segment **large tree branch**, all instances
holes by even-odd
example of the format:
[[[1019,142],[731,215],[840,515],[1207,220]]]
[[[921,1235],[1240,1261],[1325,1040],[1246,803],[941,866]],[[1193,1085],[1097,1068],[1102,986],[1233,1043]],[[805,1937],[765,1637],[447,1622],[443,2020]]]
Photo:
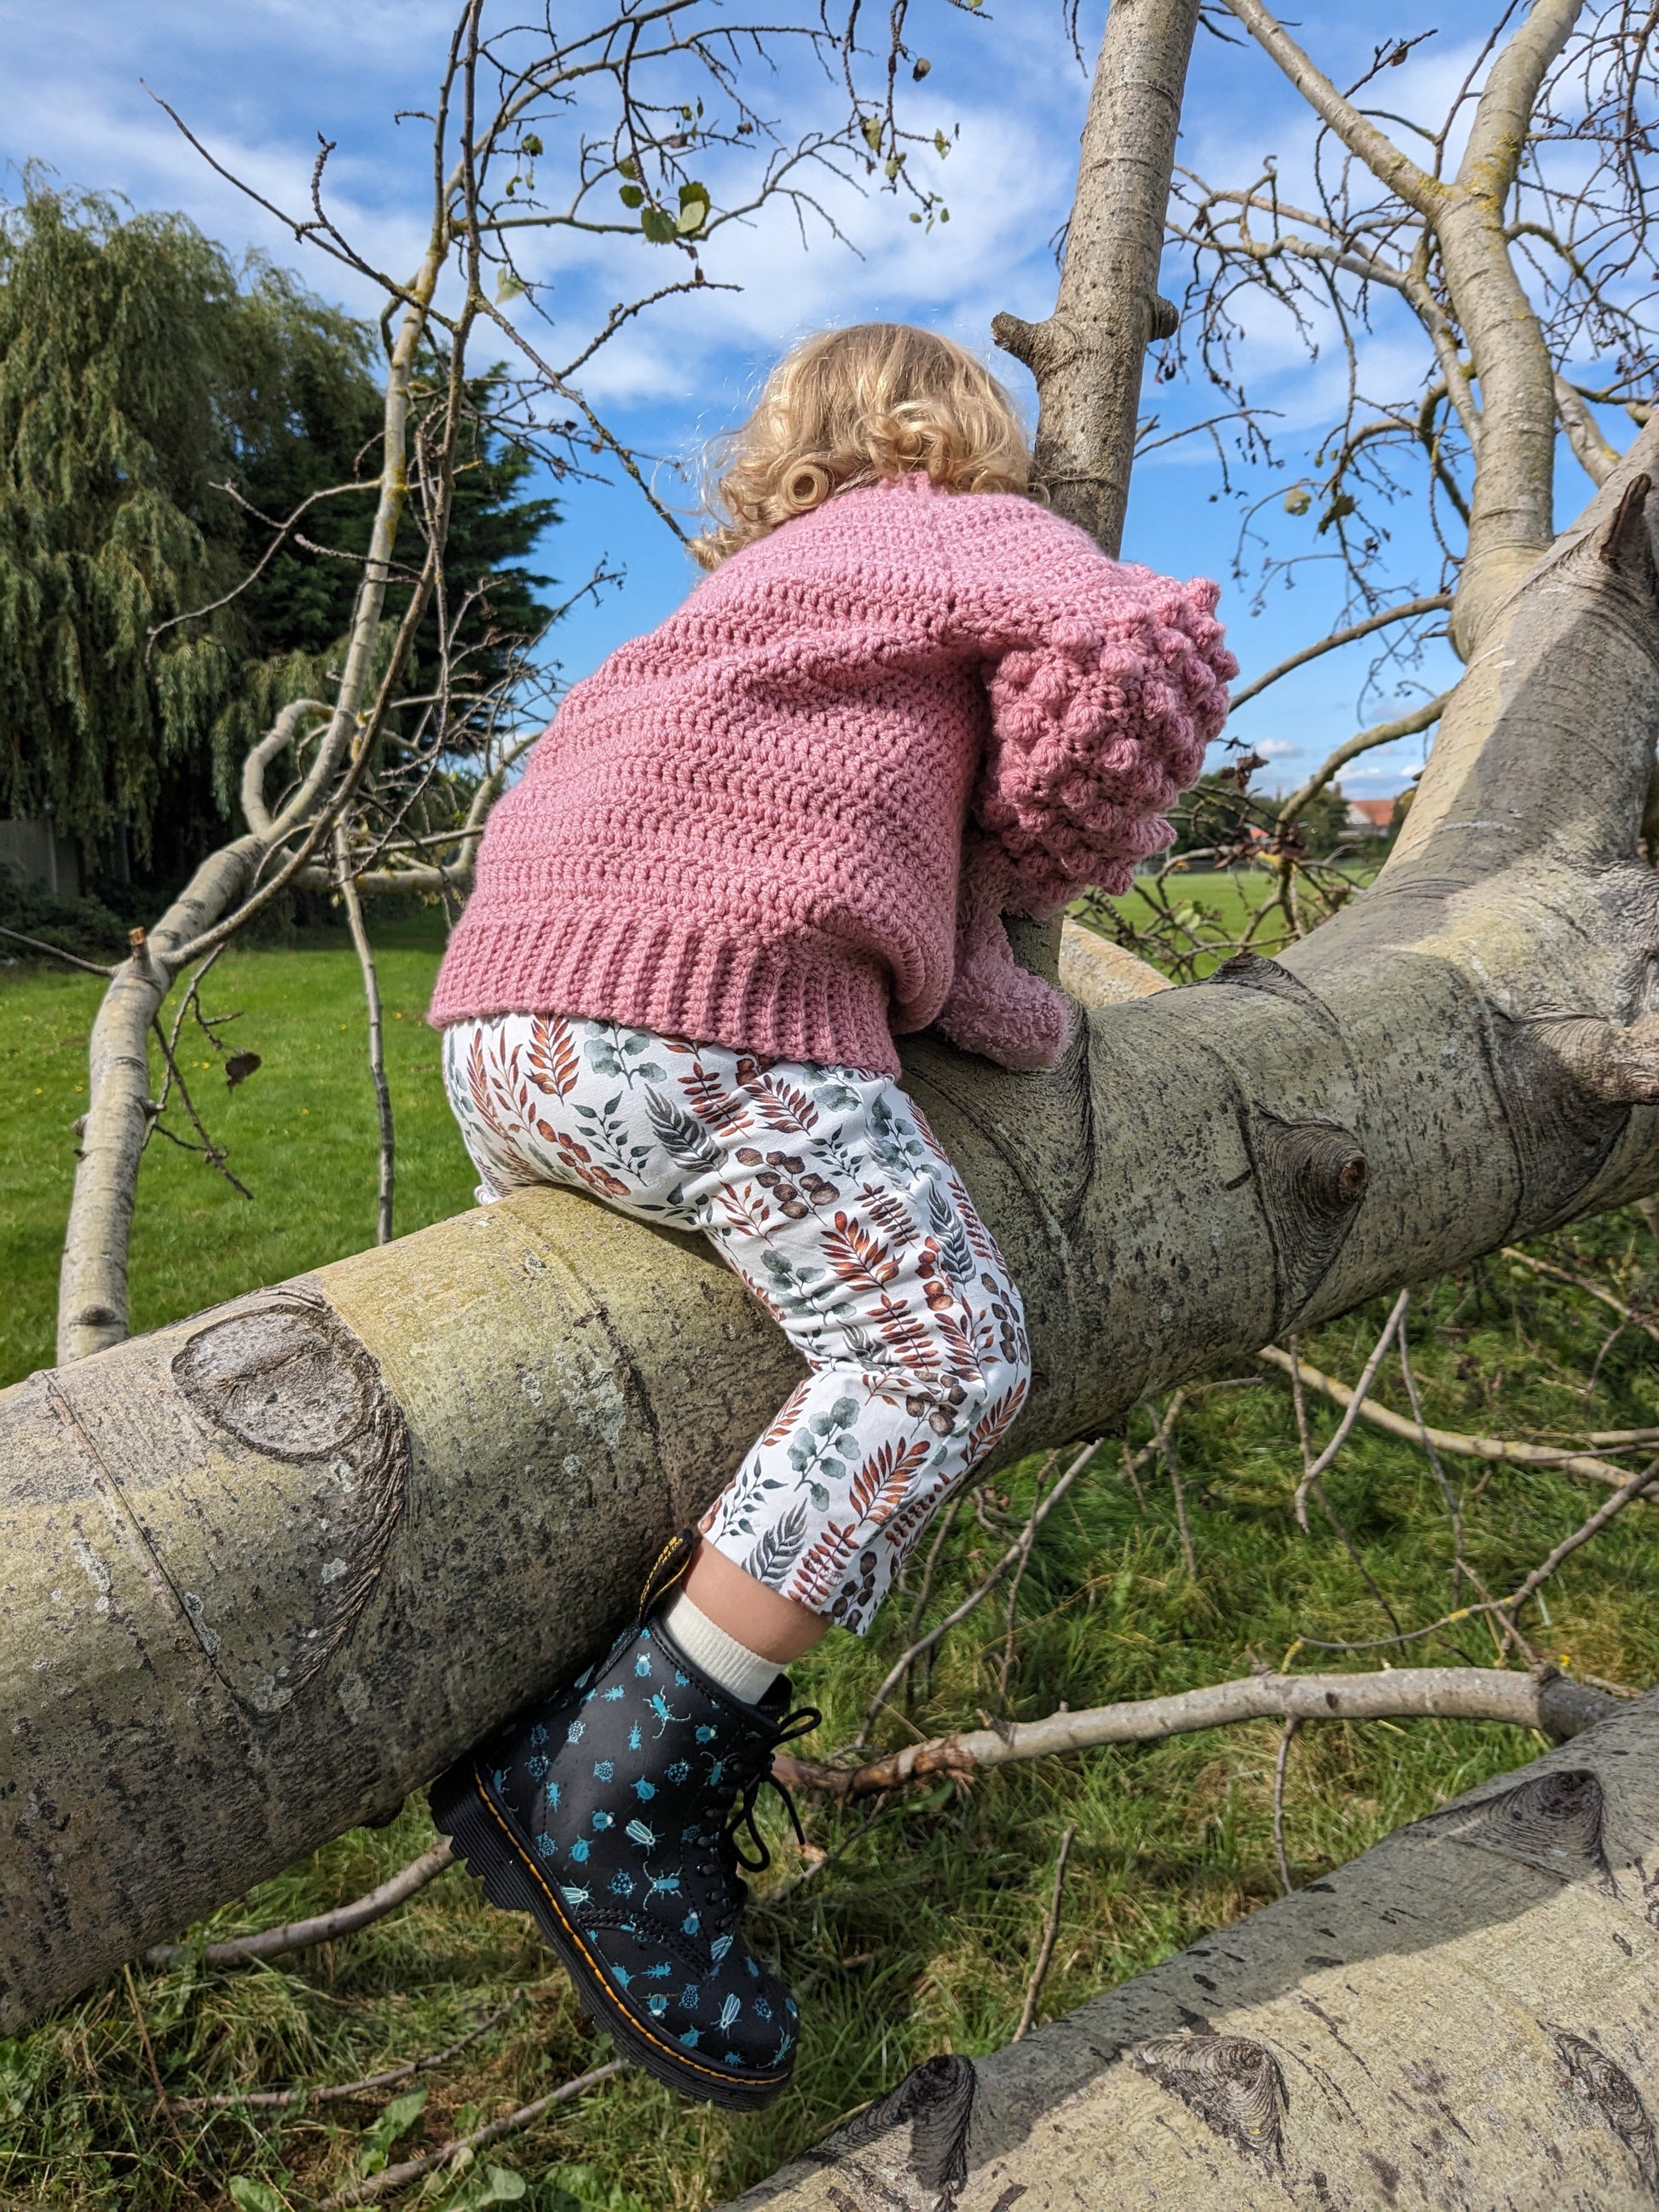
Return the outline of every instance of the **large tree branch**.
[[[785,1786],[821,1791],[843,1802],[945,1775],[958,1775],[1115,1744],[1161,1741],[1173,1735],[1267,1718],[1313,1721],[1415,1717],[1462,1718],[1526,1727],[1562,1741],[1604,1718],[1616,1707],[1613,1696],[1555,1674],[1543,1678],[1498,1669],[1448,1667],[1389,1669],[1377,1674],[1259,1674],[1194,1690],[1072,1712],[915,1743],[882,1758],[840,1767],[781,1754],[772,1770]]]
[[[1647,1916],[1659,1843],[1659,1699],[1632,1703],[1520,1771],[1486,1784],[1302,1889],[1211,1936],[987,2059],[935,2058],[803,2159],[735,2202],[729,2212],[932,2212],[941,2198],[964,2212],[1063,2212],[1081,2204],[1133,2212],[1281,2212],[1291,2206],[1378,2212],[1389,2206],[1504,2206],[1510,2212],[1648,2212],[1659,2185],[1650,2019],[1659,1999],[1659,1965]]]
[[[1456,179],[1461,188],[1501,208],[1516,181],[1543,81],[1583,10],[1584,0],[1535,0],[1494,60],[1479,100]]]
[[[1260,0],[1226,0],[1226,4],[1289,79],[1316,113],[1385,185],[1420,214],[1431,216],[1445,198],[1446,187],[1404,154],[1374,123],[1341,94]]]
[[[1199,11],[1198,0],[1114,0],[1095,73],[1057,301],[1053,315],[1035,325],[1005,313],[993,322],[995,341],[1032,370],[1042,404],[1034,471],[1056,511],[1091,531],[1109,553],[1119,550],[1127,507],[1144,355],[1152,336],[1169,333],[1157,283],[1182,91]]]
[[[606,1635],[665,1534],[698,1516],[798,1372],[781,1334],[700,1245],[623,1219],[574,1193],[541,1188],[26,1383],[0,1398],[0,1680],[15,1723],[2,1757],[27,1774],[0,1843],[0,1966],[8,2021],[20,2020],[406,1792]],[[972,1190],[1026,1297],[1037,1382],[1007,1454],[1108,1433],[1146,1393],[1255,1358],[1261,1345],[1565,1219],[1659,1189],[1659,1108],[1625,1103],[1574,1025],[1640,1034],[1659,889],[1632,849],[1659,701],[1647,519],[1615,478],[1519,596],[1481,663],[1464,678],[1397,852],[1375,885],[1284,955],[1088,1013],[1051,1077],[1011,1076],[924,1038],[906,1044],[907,1081]],[[1659,447],[1659,424],[1638,439],[1633,463]]]

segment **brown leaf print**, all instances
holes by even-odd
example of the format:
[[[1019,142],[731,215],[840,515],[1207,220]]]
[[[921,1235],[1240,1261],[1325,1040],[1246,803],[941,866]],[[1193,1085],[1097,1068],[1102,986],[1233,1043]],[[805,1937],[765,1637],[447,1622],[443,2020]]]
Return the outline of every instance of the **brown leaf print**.
[[[988,1455],[998,1445],[1022,1407],[1028,1392],[1023,1382],[994,1400],[969,1433],[969,1460],[970,1466]]]
[[[901,1273],[901,1265],[884,1243],[866,1231],[856,1217],[839,1211],[834,1218],[834,1229],[824,1234],[823,1252],[836,1276],[848,1286],[878,1293]]]
[[[817,1540],[798,1564],[791,1576],[786,1595],[815,1612],[825,1612],[841,1589],[845,1565],[860,1546],[857,1527],[841,1528],[832,1522],[826,1523],[824,1533]]]
[[[914,1476],[927,1460],[932,1449],[930,1441],[922,1439],[902,1444],[890,1438],[862,1464],[848,1492],[847,1506],[862,1521],[879,1524],[890,1519],[902,1504]]]
[[[567,1018],[556,1016],[532,1018],[530,1041],[524,1061],[529,1081],[544,1094],[550,1094],[563,1101],[570,1096],[580,1073],[580,1058]]]
[[[759,1440],[759,1447],[763,1448],[775,1445],[783,1441],[793,1431],[810,1386],[805,1382],[796,1387],[780,1411],[775,1420]]]
[[[712,1130],[742,1130],[750,1126],[752,1120],[748,1100],[741,1090],[733,1091],[726,1078],[706,1068],[699,1057],[690,1072],[678,1077],[679,1086],[693,1115]]]
[[[769,1076],[748,1088],[757,1116],[766,1127],[782,1133],[810,1133],[818,1124],[818,1110],[807,1092]]]

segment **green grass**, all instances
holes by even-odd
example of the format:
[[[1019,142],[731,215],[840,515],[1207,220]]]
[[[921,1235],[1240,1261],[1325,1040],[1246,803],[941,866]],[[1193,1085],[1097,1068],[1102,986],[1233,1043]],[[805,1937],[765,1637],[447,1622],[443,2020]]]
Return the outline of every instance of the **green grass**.
[[[945,1782],[874,1808],[803,1805],[812,1854],[804,1861],[770,1820],[778,1864],[763,1881],[753,1927],[799,1991],[805,2024],[798,2085],[769,2116],[741,2119],[687,2106],[627,2075],[485,2154],[524,2183],[528,2212],[699,2212],[740,2190],[937,2051],[988,2051],[1012,2033],[1046,1910],[1060,1832],[1076,1826],[1056,1952],[1040,2008],[1050,2018],[1277,1893],[1270,1818],[1276,1728],[1256,1725]],[[444,2046],[517,1995],[517,2008],[454,2065],[435,2073],[394,2154],[425,2149],[605,2057],[524,1921],[489,1911],[456,1872],[360,1936],[260,1969],[211,1972],[195,1963],[116,1978],[0,2051],[0,2204],[66,2212],[227,2206],[230,2183],[263,2180],[300,2209],[358,2172],[384,2099],[288,2114],[160,2112],[150,2062],[170,2095],[350,2080]],[[1019,1591],[1006,1702],[999,1698],[1007,1618],[997,1595],[949,1636],[910,1705],[878,1722],[879,1746],[975,1723],[981,1711],[1018,1718],[1217,1681],[1283,1658],[1300,1638],[1366,1640],[1389,1626],[1359,1571],[1323,1522],[1302,1536],[1290,1509],[1299,1467],[1287,1390],[1275,1379],[1196,1396],[1176,1431],[1199,1571],[1185,1570],[1168,1478],[1148,1467],[1136,1494],[1111,1446],[1048,1522]],[[137,1250],[141,1325],[363,1243],[373,1218],[373,1158],[350,957],[333,947],[244,955],[215,980],[214,1006],[246,1006],[246,1038],[267,1064],[214,1115],[257,1200],[248,1206],[196,1160],[159,1152],[146,1165]],[[1650,1340],[1627,1330],[1587,1382],[1610,1320],[1589,1298],[1496,1260],[1418,1294],[1411,1328],[1429,1419],[1446,1426],[1547,1437],[1659,1421]],[[1286,1829],[1294,1879],[1309,1882],[1400,1824],[1540,1747],[1522,1731],[1430,1721],[1305,1729],[1291,1754]],[[1407,1626],[1444,1613],[1451,1594],[1449,1524],[1432,1474],[1416,1451],[1361,1429],[1328,1478],[1329,1492],[1376,1580]],[[1659,1674],[1651,1509],[1637,1508],[1571,1560],[1525,1624],[1542,1649],[1573,1672],[1642,1686]],[[410,943],[385,958],[408,1183],[403,1226],[465,1202],[468,1176],[437,1095],[434,1041],[417,1023],[433,950]],[[1508,1587],[1606,1495],[1555,1474],[1455,1462],[1471,1561],[1492,1588]],[[27,1123],[63,1153],[91,988],[12,969],[1,998]],[[213,1936],[295,1917],[356,1896],[430,1841],[424,1808],[413,1801],[388,1832],[355,1831],[215,1917]],[[30,1140],[8,1127],[8,1176],[29,1176],[30,1243],[13,1282],[12,1368],[44,1358],[64,1164],[33,1164]],[[798,1676],[828,1717],[811,1753],[846,1743],[906,1633],[908,1599],[896,1597],[865,1645],[835,1635]],[[1038,1471],[1031,1463],[999,1478],[952,1525],[928,1619],[954,1605],[1024,1522]],[[1638,1300],[1655,1295],[1652,1240],[1635,1213],[1581,1225],[1535,1248]],[[1325,1370],[1352,1377],[1387,1309],[1382,1302],[1316,1333],[1306,1349]],[[1412,1650],[1417,1662],[1494,1663],[1494,1635],[1470,1620]],[[424,2212],[472,2203],[479,2177],[454,2177],[418,2200]],[[1397,1367],[1376,1388],[1403,1406]],[[1316,1403],[1310,1418],[1322,1439],[1335,1416]]]
[[[358,964],[344,935],[319,933],[317,940],[293,949],[231,951],[214,968],[201,994],[207,1014],[239,1017],[216,1031],[229,1053],[258,1052],[262,1065],[242,1085],[228,1089],[215,1048],[193,1021],[181,1032],[177,1055],[208,1131],[253,1200],[246,1199],[200,1157],[153,1137],[144,1164],[131,1254],[133,1329],[146,1330],[374,1242],[378,1152]],[[87,1037],[102,988],[97,977],[21,963],[0,969],[0,1092],[9,1108],[0,1131],[0,1261],[9,1293],[0,1318],[0,1383],[15,1380],[53,1358],[57,1264],[74,1174],[75,1121],[85,1109]],[[438,1036],[423,1021],[441,945],[434,926],[416,921],[376,933],[397,1137],[397,1231],[408,1232],[471,1204],[473,1176],[441,1091]],[[162,1057],[151,1039],[152,1095],[159,1095]],[[167,1125],[193,1139],[187,1115],[173,1110]]]

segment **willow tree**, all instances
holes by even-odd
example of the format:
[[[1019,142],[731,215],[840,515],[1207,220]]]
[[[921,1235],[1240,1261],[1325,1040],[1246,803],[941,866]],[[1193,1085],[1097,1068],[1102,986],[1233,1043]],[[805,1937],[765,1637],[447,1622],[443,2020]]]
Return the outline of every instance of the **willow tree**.
[[[1419,222],[1412,253],[1437,358],[1481,397],[1451,627],[1468,658],[1404,834],[1376,884],[1285,951],[1174,991],[1145,970],[1109,977],[1052,1077],[1011,1077],[924,1036],[906,1048],[907,1079],[967,1177],[1026,1292],[1038,1374],[1012,1452],[1110,1430],[1140,1396],[1518,1237],[1659,1188],[1659,1025],[1650,1008],[1659,884],[1638,842],[1659,704],[1655,542],[1646,508],[1659,426],[1644,430],[1574,526],[1557,538],[1537,483],[1553,465],[1554,369],[1504,217],[1538,102],[1583,9],[1539,0],[1493,55],[1456,175],[1437,178],[1394,149],[1251,0],[1233,10]],[[380,1814],[619,1619],[654,1544],[702,1507],[791,1376],[782,1341],[701,1248],[540,1189],[32,1380],[0,1400],[13,1795],[0,1859],[9,2017],[27,2014],[349,1824]],[[1165,1968],[987,2068],[986,2124],[974,2137],[967,2064],[940,2060],[775,2198],[822,2205],[1088,2201],[1194,2204],[1540,2202],[1635,2205],[1656,2185],[1643,2016],[1655,1996],[1641,1868],[1655,1850],[1659,1753],[1644,1707],[1384,1853]],[[1102,52],[1055,314],[1002,332],[1033,364],[1044,407],[1038,454],[1054,496],[1111,541],[1121,521],[1140,353],[1164,316],[1153,287],[1195,0],[1116,0]],[[1507,2033],[1481,2048],[1471,2019],[1501,1985]],[[511,1528],[516,1571],[501,1578],[478,1529]]]

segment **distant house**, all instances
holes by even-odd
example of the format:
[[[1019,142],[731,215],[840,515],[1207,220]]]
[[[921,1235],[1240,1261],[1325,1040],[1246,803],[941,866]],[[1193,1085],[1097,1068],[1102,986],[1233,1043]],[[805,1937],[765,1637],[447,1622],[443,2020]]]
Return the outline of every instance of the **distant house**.
[[[1393,830],[1396,798],[1364,799],[1349,800],[1346,811],[1346,828],[1350,834],[1364,836],[1386,836]]]

